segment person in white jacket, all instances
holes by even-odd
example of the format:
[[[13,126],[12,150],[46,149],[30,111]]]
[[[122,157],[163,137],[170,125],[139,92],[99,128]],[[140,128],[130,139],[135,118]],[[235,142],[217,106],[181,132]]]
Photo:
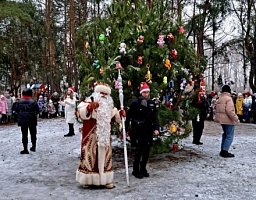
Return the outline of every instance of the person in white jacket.
[[[69,126],[69,131],[68,133],[63,136],[65,137],[70,137],[74,135],[75,135],[74,130],[74,125],[76,118],[75,113],[76,103],[76,99],[74,95],[74,91],[73,88],[68,88],[68,90],[65,98],[64,101],[59,101],[59,104],[61,104],[65,106],[65,118],[66,122]]]
[[[252,99],[250,93],[251,92],[246,92],[245,95],[245,97],[243,101],[243,116],[246,123],[250,122],[251,110],[252,103]]]

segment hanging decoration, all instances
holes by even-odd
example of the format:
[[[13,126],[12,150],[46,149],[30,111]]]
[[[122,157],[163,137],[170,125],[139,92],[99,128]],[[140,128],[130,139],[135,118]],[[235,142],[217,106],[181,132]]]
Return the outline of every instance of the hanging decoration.
[[[134,2],[132,2],[131,5],[131,10],[134,11],[136,7]]]
[[[180,89],[183,90],[185,89],[186,83],[186,79],[184,78],[183,77],[180,85]]]
[[[89,49],[90,47],[88,42],[86,40],[84,47],[86,48],[84,49]]]
[[[157,43],[159,46],[159,47],[163,48],[165,43],[164,38],[165,36],[163,34],[159,34],[159,37]]]
[[[104,34],[100,34],[99,39],[101,44],[104,44],[105,39],[105,35]]]
[[[101,75],[104,74],[104,69],[103,65],[100,69],[100,73]]]
[[[111,33],[111,31],[110,27],[107,27],[105,31],[106,31],[106,37],[109,37]]]
[[[171,56],[175,61],[177,58],[177,51],[178,50],[174,49],[172,50],[171,51]]]
[[[142,56],[138,56],[137,63],[138,65],[142,65],[143,61],[143,57]]]
[[[131,87],[131,82],[130,78],[127,82],[127,86],[130,87]]]
[[[182,34],[186,31],[185,30],[183,26],[180,26],[179,29],[179,33]]]
[[[166,84],[167,84],[167,76],[164,76],[163,79],[163,83]]]
[[[174,86],[174,81],[171,80],[168,85],[170,87],[168,88],[173,88]]]
[[[137,29],[137,35],[140,36],[142,34],[143,30],[142,26],[138,26]]]
[[[164,66],[165,64],[165,66],[169,71],[171,68],[171,63],[169,59],[167,57],[165,60]]]
[[[122,69],[121,63],[118,61],[116,63],[116,69]]]
[[[170,132],[172,133],[176,133],[177,131],[177,127],[174,121],[173,121],[170,126]]]
[[[100,61],[98,60],[94,60],[93,64],[93,68],[94,67],[97,69],[101,68],[100,67]]]
[[[175,38],[174,37],[172,33],[169,33],[167,36],[167,38],[170,44],[174,41]]]
[[[147,70],[147,74],[145,76],[147,82],[150,82],[152,78],[152,75],[149,69],[150,67],[150,66],[148,63],[146,66]]]
[[[120,54],[125,55],[126,53],[126,44],[122,42],[121,44],[120,42],[119,52]]]
[[[140,35],[137,40],[137,42],[140,46],[144,41],[144,36]]]

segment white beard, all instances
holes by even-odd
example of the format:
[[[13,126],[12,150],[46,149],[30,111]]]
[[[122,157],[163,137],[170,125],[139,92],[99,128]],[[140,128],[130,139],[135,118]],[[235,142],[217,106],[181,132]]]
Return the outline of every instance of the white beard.
[[[99,103],[99,106],[96,111],[97,114],[96,119],[96,133],[97,137],[98,145],[101,146],[105,147],[110,145],[111,124],[112,111],[114,107],[113,102],[113,100],[111,96],[107,95],[104,98],[100,93],[96,93],[92,96],[94,97],[94,101]]]

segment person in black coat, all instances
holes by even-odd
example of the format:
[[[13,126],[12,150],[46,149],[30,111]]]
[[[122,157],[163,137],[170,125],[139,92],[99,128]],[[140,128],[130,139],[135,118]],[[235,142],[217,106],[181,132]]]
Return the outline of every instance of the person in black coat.
[[[159,133],[159,124],[156,106],[154,101],[149,98],[150,90],[148,84],[142,81],[140,88],[140,92],[141,96],[133,100],[127,109],[126,123],[126,127],[130,127],[128,126],[131,125],[130,138],[132,147],[135,147],[133,167],[133,171],[132,174],[137,178],[149,177],[146,167],[149,156],[150,150],[151,145],[152,147],[153,138],[153,134],[158,135]]]
[[[37,130],[37,116],[39,113],[39,109],[38,105],[36,101],[32,99],[32,90],[28,88],[22,91],[22,97],[17,104],[16,109],[17,115],[18,113],[18,124],[21,128],[22,136],[22,141],[24,149],[19,153],[22,154],[29,154],[28,147],[27,149],[28,143],[28,130],[29,130],[31,137],[32,147],[29,149],[34,152],[36,151],[36,144],[37,136],[36,138]]]
[[[198,91],[192,101],[191,106],[198,109],[199,113],[193,120],[192,118],[193,136],[193,141],[192,143],[197,145],[201,145],[203,144],[201,141],[200,142],[204,127],[204,122],[207,115],[210,111],[209,110],[210,107],[205,95],[203,93],[199,92]]]

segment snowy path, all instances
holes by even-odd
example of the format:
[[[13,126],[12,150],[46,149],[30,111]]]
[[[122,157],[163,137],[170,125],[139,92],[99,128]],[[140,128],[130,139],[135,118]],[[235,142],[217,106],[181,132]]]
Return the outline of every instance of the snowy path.
[[[78,132],[74,137],[66,138],[63,137],[67,130],[67,126],[63,119],[59,118],[54,120],[48,120],[40,121],[38,127],[38,143],[37,152],[32,152],[28,155],[20,155],[18,151],[22,150],[21,137],[20,129],[16,125],[6,126],[0,126],[0,151],[1,155],[0,166],[0,200],[54,200],[106,200],[110,199],[127,200],[153,200],[162,199],[189,200],[200,199],[209,200],[213,199],[238,200],[256,200],[256,147],[255,143],[256,139],[256,125],[252,124],[242,124],[236,127],[236,136],[231,151],[237,157],[228,159],[222,158],[218,156],[221,137],[221,126],[212,122],[206,122],[204,134],[202,138],[204,145],[199,147],[191,144],[191,137],[183,141],[184,149],[178,152],[154,156],[149,162],[148,169],[150,174],[150,178],[136,179],[130,175],[130,187],[126,186],[125,172],[123,168],[116,167],[115,174],[115,188],[111,190],[103,189],[85,189],[79,186],[75,179],[75,173],[79,162],[80,144],[80,135]],[[129,171],[131,175],[132,168],[130,166]]]

